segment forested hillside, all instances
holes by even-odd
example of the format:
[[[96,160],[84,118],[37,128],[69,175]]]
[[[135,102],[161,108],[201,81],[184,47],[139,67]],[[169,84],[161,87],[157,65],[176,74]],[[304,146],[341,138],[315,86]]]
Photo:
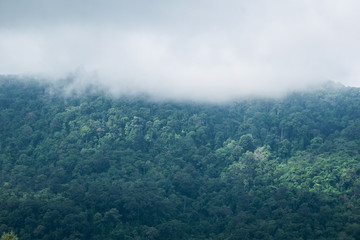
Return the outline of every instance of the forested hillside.
[[[101,92],[93,91],[70,97],[48,84],[2,77],[0,81],[0,233],[14,231],[20,239],[162,239],[360,239],[360,89],[329,85],[317,91],[292,93],[282,99],[251,99],[220,105],[150,101],[145,98],[113,98]]]

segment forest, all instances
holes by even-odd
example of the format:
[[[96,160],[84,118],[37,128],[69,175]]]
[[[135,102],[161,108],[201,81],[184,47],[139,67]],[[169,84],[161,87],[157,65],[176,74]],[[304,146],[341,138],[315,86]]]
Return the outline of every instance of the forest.
[[[62,86],[43,81],[25,80],[12,76],[0,76],[0,234],[12,232],[21,240],[40,239],[46,240],[105,239],[147,239],[151,240],[180,239],[222,239],[226,240],[249,239],[345,239],[352,240],[360,238],[360,89],[329,83],[316,90],[293,92],[281,98],[251,98],[220,104],[167,101],[157,101],[144,96],[131,96],[113,97],[103,91],[90,88],[80,94],[65,94],[66,83]]]

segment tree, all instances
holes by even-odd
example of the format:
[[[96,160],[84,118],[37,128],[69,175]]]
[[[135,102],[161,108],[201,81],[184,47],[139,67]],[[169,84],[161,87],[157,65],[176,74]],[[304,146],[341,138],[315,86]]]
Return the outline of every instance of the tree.
[[[252,135],[251,134],[248,134],[241,136],[239,142],[240,146],[242,147],[244,152],[248,151],[252,152],[254,149],[254,140]]]
[[[18,239],[17,235],[13,232],[12,231],[9,233],[3,233],[3,234],[0,240],[18,240]]]

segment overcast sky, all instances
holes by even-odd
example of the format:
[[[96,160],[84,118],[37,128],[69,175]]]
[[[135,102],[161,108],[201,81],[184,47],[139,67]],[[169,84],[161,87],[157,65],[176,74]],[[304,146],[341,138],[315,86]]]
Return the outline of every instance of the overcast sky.
[[[56,80],[70,75],[75,77],[78,88],[89,83],[95,83],[107,88],[115,94],[144,92],[154,96],[198,100],[222,101],[241,96],[256,95],[274,96],[280,95],[289,90],[298,89],[330,80],[352,86],[360,86],[360,2],[355,0],[255,0],[241,1],[187,0],[161,1],[133,0],[129,1],[113,0],[0,0],[0,74],[34,75]]]

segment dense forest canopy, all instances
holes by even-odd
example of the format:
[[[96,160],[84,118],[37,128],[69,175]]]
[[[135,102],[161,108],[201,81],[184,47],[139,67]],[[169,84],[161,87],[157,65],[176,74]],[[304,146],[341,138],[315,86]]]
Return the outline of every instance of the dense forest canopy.
[[[248,99],[221,105],[150,101],[143,97],[112,98],[101,92],[91,91],[75,96],[66,96],[47,83],[20,80],[3,76],[0,80],[0,233],[12,231],[21,239],[259,239],[360,239],[360,89],[333,85],[309,92],[294,92],[281,99]]]

